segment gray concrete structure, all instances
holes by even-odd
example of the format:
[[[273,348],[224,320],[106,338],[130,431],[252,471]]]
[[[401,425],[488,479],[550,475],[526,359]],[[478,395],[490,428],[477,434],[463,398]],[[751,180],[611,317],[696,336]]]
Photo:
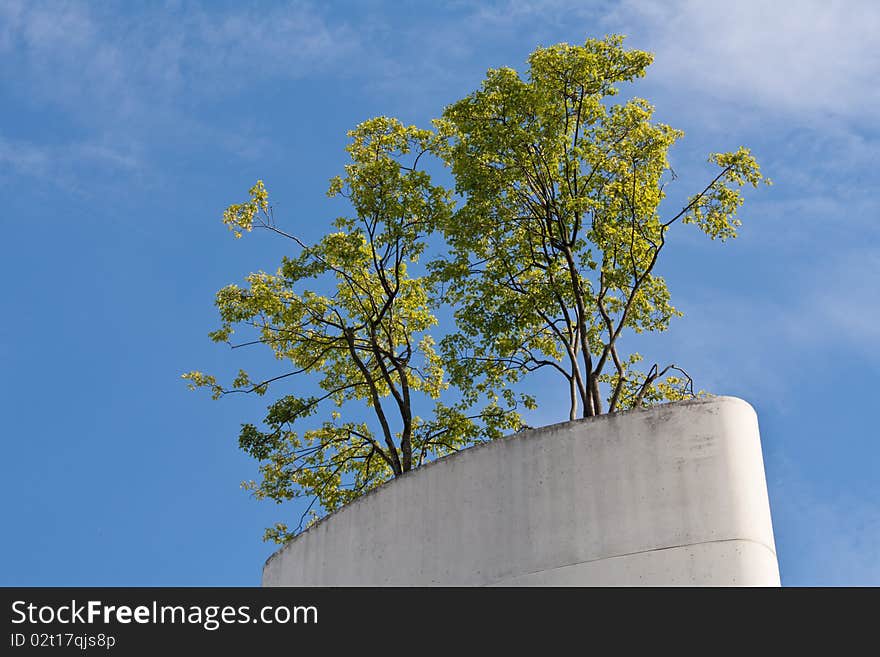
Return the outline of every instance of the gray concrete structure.
[[[765,585],[780,585],[757,420],[753,407],[734,397],[714,397],[570,422],[528,431],[446,457],[388,483],[324,519],[282,548],[267,561],[263,573],[263,586],[406,585]]]

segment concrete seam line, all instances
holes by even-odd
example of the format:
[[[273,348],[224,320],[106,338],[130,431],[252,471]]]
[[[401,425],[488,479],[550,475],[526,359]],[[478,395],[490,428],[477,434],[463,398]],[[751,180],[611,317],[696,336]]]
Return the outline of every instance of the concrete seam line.
[[[554,566],[511,576],[483,584],[482,586],[490,586],[497,585],[505,581],[517,579],[526,576],[573,566],[607,560],[656,552],[718,543],[739,542],[746,542],[755,544],[766,549],[776,558],[776,554],[774,550],[764,543],[756,540],[745,538],[731,538],[696,542],[678,545],[668,546],[606,556]]]

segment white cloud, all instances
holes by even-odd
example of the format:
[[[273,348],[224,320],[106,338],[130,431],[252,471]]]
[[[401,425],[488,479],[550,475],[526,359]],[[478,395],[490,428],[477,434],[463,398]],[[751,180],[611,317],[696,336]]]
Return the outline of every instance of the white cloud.
[[[853,0],[845,3],[822,0],[802,0],[798,2],[769,2],[765,0],[712,1],[698,0],[624,0],[608,18],[624,32],[638,35],[632,42],[657,53],[651,74],[666,84],[693,91],[697,104],[708,95],[726,100],[740,108],[756,107],[799,120],[821,115],[861,121],[873,120],[880,108],[880,90],[875,83],[880,76],[880,53],[876,36],[880,28],[880,5],[872,0]]]
[[[425,13],[401,13],[380,2],[351,18],[330,6],[296,0],[258,9],[251,5],[234,5],[230,8],[169,2],[126,15],[109,5],[9,0],[0,6],[0,73],[17,84],[30,103],[62,107],[66,119],[91,131],[97,143],[146,142],[157,132],[198,137],[217,130],[199,116],[199,110],[214,99],[246,92],[255,82],[288,81],[319,74],[349,81],[365,80],[364,91],[382,97],[383,111],[411,116],[437,112],[443,103],[471,90],[489,66],[512,65],[522,69],[526,55],[537,45],[566,40],[579,42],[614,31],[632,34],[627,45],[653,50],[658,57],[645,84],[650,97],[688,99],[674,107],[676,115],[690,111],[725,134],[742,129],[776,130],[780,124],[815,120],[828,113],[859,121],[873,118],[880,104],[880,57],[873,38],[880,25],[880,4],[858,0],[845,5],[808,0],[801,3],[624,0],[617,4],[564,0],[450,4]],[[876,140],[846,144],[830,153],[851,152],[849,145],[876,158]],[[238,154],[254,151],[245,143],[241,153],[227,134],[214,134],[211,140]],[[771,127],[764,123],[769,115],[778,119]]]
[[[859,118],[871,118],[880,106],[880,91],[874,83],[880,73],[880,55],[875,36],[880,29],[880,5],[870,0],[841,3],[810,0],[794,3],[742,0],[735,3],[688,0],[625,0],[615,5],[566,0],[540,0],[488,3],[455,3],[439,14],[398,16],[384,4],[368,12],[356,26],[303,0],[260,8],[238,6],[230,10],[171,3],[127,17],[83,3],[8,2],[0,9],[0,51],[22,50],[25,69],[48,99],[72,97],[79,102],[96,95],[107,100],[124,98],[136,90],[138,97],[229,91],[266,77],[291,78],[323,72],[345,73],[350,65],[380,75],[387,66],[389,79],[404,71],[407,85],[422,71],[449,78],[471,64],[480,69],[497,64],[492,55],[496,46],[522,42],[523,57],[538,43],[583,39],[614,31],[631,34],[630,44],[654,51],[657,57],[650,76],[676,88],[719,97],[743,107],[758,106],[785,113],[820,113]],[[470,60],[478,52],[481,62]]]

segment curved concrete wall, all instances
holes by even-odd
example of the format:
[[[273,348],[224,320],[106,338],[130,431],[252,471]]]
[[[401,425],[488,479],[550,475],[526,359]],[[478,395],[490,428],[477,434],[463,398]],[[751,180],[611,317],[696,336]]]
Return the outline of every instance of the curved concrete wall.
[[[263,586],[406,585],[780,585],[757,421],[754,410],[744,401],[730,397],[715,397],[560,424],[530,431],[451,455],[386,484],[326,518],[287,544],[268,560],[263,571]]]

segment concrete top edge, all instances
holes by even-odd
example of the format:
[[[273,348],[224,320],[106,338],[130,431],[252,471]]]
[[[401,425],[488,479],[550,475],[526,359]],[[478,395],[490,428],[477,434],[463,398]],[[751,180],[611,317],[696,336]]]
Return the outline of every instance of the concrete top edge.
[[[264,564],[264,570],[272,560],[294,544],[302,537],[337,514],[356,506],[372,496],[403,479],[415,476],[421,471],[461,457],[464,453],[471,454],[476,450],[484,449],[501,442],[528,439],[541,434],[551,432],[563,426],[587,423],[600,423],[635,414],[649,414],[663,412],[673,408],[691,407],[709,405],[735,404],[744,406],[757,417],[755,409],[750,403],[738,397],[720,395],[661,404],[654,406],[603,414],[596,416],[565,421],[527,429],[505,436],[499,440],[477,444],[427,463],[398,477],[392,479],[372,489],[348,504],[320,519],[308,528],[298,534],[268,557]]]

